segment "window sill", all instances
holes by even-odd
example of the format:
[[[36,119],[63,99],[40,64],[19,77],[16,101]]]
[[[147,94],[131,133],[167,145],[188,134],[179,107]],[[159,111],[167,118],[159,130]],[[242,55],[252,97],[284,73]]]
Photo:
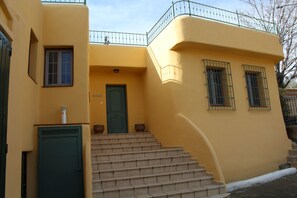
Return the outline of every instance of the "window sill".
[[[45,85],[41,88],[70,88],[74,86],[72,85],[60,85],[46,86]]]

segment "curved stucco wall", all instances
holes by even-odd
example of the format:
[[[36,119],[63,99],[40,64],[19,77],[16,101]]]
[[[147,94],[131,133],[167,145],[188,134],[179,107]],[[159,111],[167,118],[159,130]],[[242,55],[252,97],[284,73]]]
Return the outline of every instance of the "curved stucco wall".
[[[166,146],[184,146],[201,164],[206,165],[207,170],[214,173],[216,180],[229,182],[248,178],[275,170],[280,164],[285,163],[287,154],[290,144],[286,136],[285,127],[283,122],[274,69],[274,63],[283,56],[276,36],[269,34],[250,30],[226,25],[189,17],[181,17],[172,22],[148,47],[148,66],[145,78],[145,95],[146,119],[153,134]],[[235,98],[236,110],[208,110],[208,104],[206,82],[204,71],[203,59],[208,59],[229,62],[231,66]],[[271,111],[256,110],[250,111],[248,105],[247,94],[244,76],[243,64],[255,65],[265,67],[269,90],[271,106]],[[183,115],[189,122],[182,121],[179,115]],[[203,135],[198,135],[193,128],[199,129]],[[245,40],[245,45],[239,42]],[[224,37],[220,38],[220,31]],[[251,39],[257,40],[256,44]],[[215,29],[218,33],[213,33]]]
[[[173,50],[184,47],[197,47],[219,50],[223,50],[227,47],[230,52],[237,54],[248,54],[251,56],[263,56],[277,62],[282,59],[283,55],[282,47],[278,36],[273,34],[251,29],[243,28],[236,26],[223,24],[223,23],[186,16],[177,17],[170,25],[168,29],[174,37],[168,41],[169,47]]]

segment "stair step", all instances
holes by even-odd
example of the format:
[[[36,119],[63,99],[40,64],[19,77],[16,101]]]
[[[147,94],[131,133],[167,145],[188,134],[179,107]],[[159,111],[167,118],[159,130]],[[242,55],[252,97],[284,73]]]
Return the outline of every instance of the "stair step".
[[[158,157],[171,156],[175,156],[181,154],[185,154],[185,153],[182,148],[164,148],[164,149],[148,151],[140,151],[132,152],[120,153],[100,154],[96,154],[91,156],[92,158],[92,162],[99,161],[121,160],[132,159],[137,159],[149,157]]]
[[[196,169],[203,168],[195,161],[192,161],[188,162],[184,162],[172,164],[162,165],[147,166],[141,167],[128,168],[116,169],[93,171],[93,180],[112,178],[121,177],[135,176],[142,175],[148,175],[161,173],[165,173],[179,171],[183,171]]]
[[[229,198],[230,197],[230,193],[226,193],[224,194],[216,195],[208,197],[207,198]],[[205,198],[207,197],[203,197]]]
[[[291,167],[293,167],[297,168],[297,162],[291,162],[290,165],[291,163]]]
[[[128,133],[112,134],[92,134],[91,138],[92,140],[101,139],[99,140],[108,139],[106,140],[114,139],[118,139],[133,138],[137,138],[150,137],[154,137],[151,133],[145,132],[139,132],[135,133]]]
[[[292,147],[293,149],[297,149],[297,144],[294,142],[292,142]]]
[[[175,185],[179,188],[181,189],[186,188],[190,185],[191,185],[191,187],[203,186],[208,185],[212,183],[212,176],[200,176],[202,177],[192,178],[187,178],[176,180],[170,180],[166,181],[154,182],[147,184],[137,184],[121,186],[102,186],[102,187],[104,190],[115,189],[124,187],[129,188],[136,188],[138,187],[143,188],[144,186],[148,186],[152,188],[152,187],[157,188],[167,185],[167,188],[169,188],[169,186]],[[94,190],[98,189],[99,190],[101,188],[98,186],[94,186],[99,188],[95,188]]]
[[[109,187],[121,186],[121,187],[137,185],[138,184],[150,184],[160,182],[172,181],[182,179],[199,177],[208,176],[204,169],[200,168],[201,169],[196,169],[180,171],[172,172],[162,173],[147,175],[141,175],[125,177],[111,178],[99,180],[94,180],[93,183],[93,188],[95,189],[99,189]]]
[[[124,143],[144,141],[158,141],[153,137],[139,137],[131,138],[127,137],[129,138],[122,138],[106,139],[93,139],[91,140],[92,144],[97,143],[107,144],[114,143]]]
[[[293,150],[289,150],[289,156],[297,156],[297,149],[291,149]]]
[[[137,146],[146,145],[155,144],[159,143],[155,140],[150,140],[148,141],[129,142],[124,142],[118,143],[120,142],[114,143],[93,143],[91,147],[92,149],[101,148],[116,148],[130,146]]]
[[[133,197],[140,198],[192,198],[196,197],[207,198],[225,198],[229,196],[224,185],[213,181],[213,176],[207,173],[204,167],[200,166],[196,160],[191,159],[191,155],[180,148],[164,148],[153,135],[147,132],[136,133],[116,134],[111,135],[103,134],[93,134],[91,137],[92,146],[91,147],[91,152],[93,184],[93,198],[129,198]],[[294,153],[294,150],[289,153]]]
[[[97,149],[92,148],[91,151],[92,154],[112,153],[127,152],[143,151],[154,150],[159,150],[161,148],[161,144],[159,143],[155,143],[153,144],[147,144],[135,146],[128,146],[122,147],[116,148],[118,147],[110,148],[95,148]]]
[[[287,159],[289,163],[297,163],[297,156],[288,156]]]
[[[196,183],[194,179],[191,183],[191,181],[167,182],[162,183],[158,184],[146,185],[140,185],[131,187],[117,188],[113,188],[102,190],[98,190],[93,192],[93,198],[120,198],[143,197],[167,197],[165,198],[172,197],[178,197],[182,198],[189,197],[198,197],[204,198],[202,197],[220,198],[227,197],[229,194],[225,192],[225,187],[222,185],[218,185],[212,184],[204,186],[197,186],[200,182]]]
[[[188,154],[184,154],[182,155],[173,156],[157,157],[150,158],[136,159],[123,160],[115,161],[93,162],[92,165],[93,170],[104,170],[122,168],[140,167],[144,166],[155,165],[168,164],[181,162],[190,161],[192,156]]]
[[[190,194],[190,192],[189,191],[186,195],[185,193],[180,195],[180,192],[176,192],[176,194],[175,195],[172,191],[171,193],[166,193],[168,194],[162,193],[157,193],[149,195],[143,195],[135,196],[135,198],[178,198],[176,197],[181,198],[190,198],[199,197],[194,195],[196,194],[194,193]],[[222,194],[213,196],[203,197],[204,198],[226,198],[230,197],[230,194],[228,193],[224,193],[226,194]]]

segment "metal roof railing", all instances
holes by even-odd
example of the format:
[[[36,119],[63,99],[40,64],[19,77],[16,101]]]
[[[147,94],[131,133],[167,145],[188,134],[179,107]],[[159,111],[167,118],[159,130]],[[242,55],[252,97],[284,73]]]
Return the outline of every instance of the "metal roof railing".
[[[89,37],[90,44],[91,43],[96,43],[108,45],[110,44],[123,45],[131,45],[142,46],[146,46],[148,45],[147,41],[147,37],[146,34],[132,33],[116,32],[102,31],[90,30]]]
[[[146,46],[150,44],[176,17],[184,15],[215,21],[244,28],[253,29],[270,33],[276,34],[276,28],[275,24],[270,22],[236,12],[226,10],[206,5],[188,0],[179,0],[173,3],[164,14],[150,30],[145,34],[134,33],[114,32],[102,31],[90,30],[90,43],[112,44],[123,45],[131,45]],[[42,3],[65,3],[82,4],[86,5],[86,0],[41,0]]]
[[[276,34],[276,28],[275,24],[270,22],[259,19],[235,12],[230,11],[223,9],[218,8],[187,0],[178,0],[180,1],[173,2],[172,5],[159,20],[151,29],[148,33],[148,44],[150,44],[167,26],[173,19],[179,16],[184,15],[188,15],[194,17],[202,18],[236,26],[263,31],[270,33]]]
[[[82,4],[86,5],[86,0],[41,0],[42,3],[67,3],[71,4],[69,3],[76,4]]]

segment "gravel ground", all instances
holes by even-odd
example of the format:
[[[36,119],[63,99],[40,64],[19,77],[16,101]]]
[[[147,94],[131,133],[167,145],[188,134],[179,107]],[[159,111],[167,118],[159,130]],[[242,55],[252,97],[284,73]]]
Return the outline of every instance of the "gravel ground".
[[[230,198],[297,198],[297,174],[293,174],[295,175],[286,176],[275,181],[260,185],[244,189],[239,190],[232,192]]]

